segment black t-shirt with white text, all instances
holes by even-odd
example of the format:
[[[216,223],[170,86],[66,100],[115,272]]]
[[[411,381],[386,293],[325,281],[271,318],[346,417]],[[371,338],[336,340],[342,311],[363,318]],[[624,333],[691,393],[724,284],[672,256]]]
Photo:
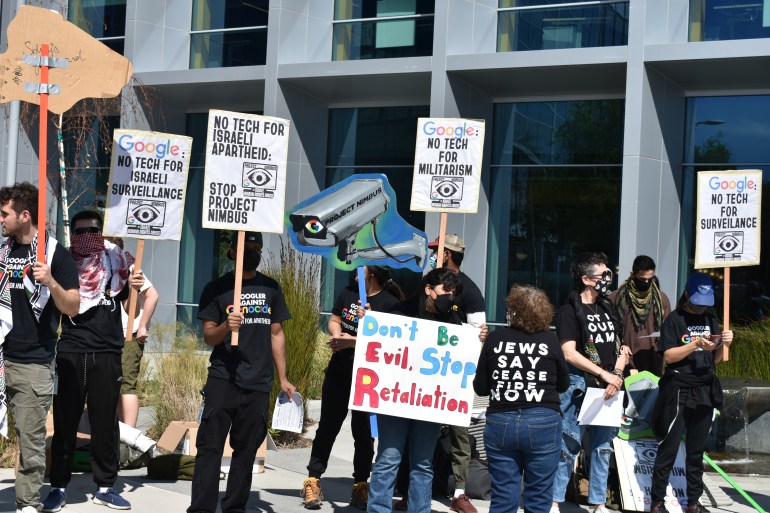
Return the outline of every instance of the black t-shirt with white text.
[[[10,251],[6,261],[7,269],[10,274],[9,281],[13,320],[13,327],[4,341],[3,350],[5,359],[15,363],[33,363],[46,364],[53,360],[61,314],[50,296],[38,320],[34,316],[23,282],[26,275],[34,284],[32,267],[28,265],[31,251],[31,244],[18,244]],[[53,279],[65,290],[79,289],[79,283],[76,265],[69,251],[58,244],[52,256],[50,269]]]
[[[603,369],[610,371],[614,368],[617,359],[616,350],[616,344],[620,337],[621,327],[614,324],[608,312],[604,310],[600,303],[589,305],[580,303],[587,320],[588,338],[593,341]],[[572,340],[576,342],[576,349],[584,356],[590,359],[586,351],[586,343],[572,304],[567,303],[561,306],[557,312],[555,321],[558,337],[561,342]],[[597,385],[593,375],[588,372],[584,373],[587,386],[604,388],[604,384],[601,386]]]
[[[663,324],[659,341],[659,350],[661,354],[667,350],[689,344],[696,337],[708,338],[713,335],[722,333],[717,321],[713,316],[705,314],[693,314],[677,308],[666,319]],[[714,351],[706,351],[700,348],[678,362],[667,363],[667,368],[697,374],[714,373]]]
[[[476,394],[490,397],[488,412],[497,412],[536,407],[545,407],[560,412],[560,402],[559,393],[567,389],[569,382],[567,366],[559,341],[555,333],[547,332],[529,334],[510,328],[496,329],[489,335],[484,343],[478,362],[476,374],[473,384]]]
[[[274,365],[272,353],[271,325],[291,318],[281,287],[275,280],[257,272],[255,277],[243,280],[240,305],[244,316],[239,331],[238,346],[231,346],[231,332],[228,331],[223,343],[214,347],[210,356],[209,377],[227,380],[244,389],[270,393],[274,379]],[[213,321],[219,324],[225,321],[233,306],[235,277],[232,272],[207,284],[202,293],[199,305],[198,319]]]
[[[356,337],[359,318],[357,314],[360,305],[358,303],[359,299],[358,290],[349,287],[342,290],[338,296],[332,309],[332,314],[339,316],[342,320],[342,329],[343,333]],[[390,313],[399,302],[392,294],[385,290],[381,290],[378,294],[367,296],[367,302],[371,305],[371,310],[377,312]]]
[[[116,296],[112,296],[109,286],[111,280],[107,279],[108,288],[100,302],[86,311],[73,317],[63,317],[62,326],[61,336],[57,348],[57,352],[68,353],[121,353],[124,345],[125,337],[122,327],[122,301],[128,298],[130,287],[127,282],[123,288]]]

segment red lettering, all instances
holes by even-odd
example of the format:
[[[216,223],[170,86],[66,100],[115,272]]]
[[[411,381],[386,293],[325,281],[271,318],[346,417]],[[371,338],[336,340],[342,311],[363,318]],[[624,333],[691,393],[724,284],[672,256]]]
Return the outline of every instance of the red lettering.
[[[381,347],[381,343],[377,342],[368,342],[365,357],[366,362],[379,362],[379,355],[377,350]]]
[[[364,395],[369,396],[369,406],[373,408],[377,408],[379,403],[379,397],[375,389],[379,381],[378,375],[373,370],[365,368],[359,368],[357,371],[354,386],[354,397],[353,404],[357,406],[362,406],[363,404]]]

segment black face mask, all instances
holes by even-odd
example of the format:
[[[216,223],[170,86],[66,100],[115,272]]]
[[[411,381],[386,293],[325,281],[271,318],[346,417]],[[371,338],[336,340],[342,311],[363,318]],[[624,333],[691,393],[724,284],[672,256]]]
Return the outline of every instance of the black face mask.
[[[609,295],[610,291],[611,280],[602,278],[596,281],[594,288],[597,292],[600,297],[605,297]]]
[[[441,294],[436,297],[433,302],[436,309],[438,313],[449,313],[456,310],[455,300],[453,294]]]
[[[261,261],[261,255],[258,251],[254,250],[245,250],[243,256],[243,265],[242,269],[245,271],[251,271],[255,270],[259,265]]]
[[[652,280],[647,281],[641,280],[635,277],[634,276],[633,280],[636,289],[640,292],[646,292],[651,287],[652,281]]]

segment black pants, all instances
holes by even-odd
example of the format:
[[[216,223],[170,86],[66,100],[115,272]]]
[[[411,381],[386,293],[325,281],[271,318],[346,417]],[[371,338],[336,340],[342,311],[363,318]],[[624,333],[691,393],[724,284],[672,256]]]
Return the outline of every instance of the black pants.
[[[214,513],[217,507],[222,456],[227,435],[230,434],[230,442],[233,452],[226,490],[221,506],[222,513],[244,513],[251,487],[253,467],[257,450],[266,437],[269,406],[269,393],[243,389],[228,381],[210,377],[203,389],[205,403],[196,441],[197,453],[192,488],[191,504],[187,513]]]
[[[118,467],[118,431],[117,406],[122,376],[121,353],[66,353],[58,352],[56,360],[56,371],[58,379],[58,390],[53,399],[54,421],[54,434],[52,442],[51,487],[66,488],[71,479],[72,466],[79,423],[86,403],[91,430],[90,460],[94,482],[100,487],[110,487],[116,482]]]
[[[344,350],[333,355],[326,370],[322,391],[321,415],[318,428],[312,446],[310,461],[307,467],[309,477],[320,478],[326,470],[333,445],[347,415],[353,368],[353,350]],[[370,476],[374,452],[373,440],[371,434],[369,413],[353,410],[351,414],[351,425],[354,442],[353,474],[354,482],[367,482]]]
[[[670,474],[675,461],[682,435],[686,432],[685,451],[687,494],[688,504],[695,504],[700,498],[703,493],[703,455],[707,445],[712,418],[713,408],[709,406],[698,406],[693,409],[680,405],[678,413],[667,436],[659,445],[653,472],[651,495],[651,502],[663,502],[665,496]]]

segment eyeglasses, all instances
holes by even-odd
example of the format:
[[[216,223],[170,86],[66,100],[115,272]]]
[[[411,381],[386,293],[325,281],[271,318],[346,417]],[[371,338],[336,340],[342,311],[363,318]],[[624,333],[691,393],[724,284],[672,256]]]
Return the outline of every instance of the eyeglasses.
[[[81,227],[73,229],[73,234],[76,235],[81,235],[89,233],[99,233],[103,230],[101,228],[93,226],[88,226],[90,227]]]
[[[608,269],[601,274],[593,275],[587,275],[588,278],[595,279],[597,280],[602,279],[610,281],[612,281],[613,275],[612,271]]]

